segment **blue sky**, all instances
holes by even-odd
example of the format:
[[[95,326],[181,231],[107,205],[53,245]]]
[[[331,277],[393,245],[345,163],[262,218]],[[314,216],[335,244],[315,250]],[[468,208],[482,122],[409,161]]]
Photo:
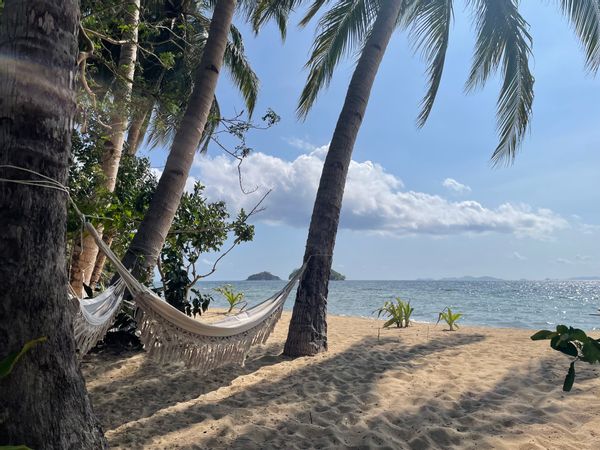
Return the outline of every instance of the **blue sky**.
[[[425,88],[425,65],[411,49],[405,33],[397,32],[390,43],[373,89],[368,108],[355,148],[336,246],[334,267],[352,279],[405,279],[469,275],[489,275],[507,278],[559,278],[600,274],[600,130],[600,79],[585,73],[583,54],[571,29],[552,1],[522,1],[522,13],[531,25],[534,47],[533,72],[536,78],[534,112],[531,131],[512,168],[492,168],[488,160],[496,145],[495,106],[500,80],[492,80],[484,90],[465,95],[464,91],[474,40],[470,14],[461,2],[456,2],[455,17],[443,80],[434,109],[425,128],[416,129],[415,120]],[[237,248],[222,263],[212,279],[242,279],[264,269],[283,277],[301,263],[312,204],[324,153],[331,138],[353,68],[353,57],[340,66],[328,90],[323,91],[305,122],[296,120],[295,106],[307,72],[302,68],[309,54],[315,28],[298,29],[292,25],[283,44],[274,27],[268,27],[256,39],[238,19],[245,36],[246,51],[262,83],[256,114],[257,119],[269,106],[281,116],[281,123],[270,130],[250,133],[249,143],[256,151],[243,165],[246,183],[274,190],[265,203],[267,210],[255,217],[256,240]],[[226,199],[232,208],[251,205],[259,194],[247,197],[238,190],[234,164],[214,147],[206,157],[198,157],[190,175],[206,184],[210,200]],[[218,95],[222,109],[230,116],[244,107],[227,75],[220,79]],[[166,148],[149,151],[154,166],[163,166]],[[216,256],[206,255],[204,267]]]

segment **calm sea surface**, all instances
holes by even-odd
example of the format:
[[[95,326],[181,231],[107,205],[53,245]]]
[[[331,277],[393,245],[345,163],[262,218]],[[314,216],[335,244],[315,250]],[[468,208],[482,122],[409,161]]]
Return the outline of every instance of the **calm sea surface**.
[[[465,315],[461,323],[496,327],[549,328],[558,324],[565,324],[588,330],[600,330],[600,317],[590,315],[600,309],[600,281],[420,281],[339,281],[330,283],[328,303],[328,312],[335,315],[374,317],[373,311],[385,301],[398,296],[405,300],[409,300],[414,308],[413,318],[418,321],[435,322],[439,311],[448,306]],[[284,286],[284,281],[206,281],[199,284],[201,290],[211,293],[215,299],[214,306],[226,306],[226,301],[212,289],[230,283],[236,290],[244,292],[250,305],[266,299]],[[292,307],[295,295],[293,290],[285,306],[289,311]]]

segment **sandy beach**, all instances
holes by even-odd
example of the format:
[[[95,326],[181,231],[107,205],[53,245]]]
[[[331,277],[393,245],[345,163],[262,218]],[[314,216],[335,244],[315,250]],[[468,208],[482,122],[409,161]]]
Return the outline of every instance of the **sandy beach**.
[[[574,388],[569,394],[560,389],[570,359],[550,349],[547,341],[531,342],[531,330],[465,327],[455,332],[447,332],[442,325],[416,324],[407,329],[378,329],[384,322],[354,317],[329,317],[329,352],[315,357],[292,360],[280,357],[290,315],[286,312],[267,344],[252,351],[245,366],[224,368],[204,376],[178,365],[158,365],[147,358],[143,352],[117,356],[106,354],[88,355],[82,365],[94,407],[112,447],[125,449],[222,448],[366,448],[579,449],[600,449],[600,368],[580,363]]]

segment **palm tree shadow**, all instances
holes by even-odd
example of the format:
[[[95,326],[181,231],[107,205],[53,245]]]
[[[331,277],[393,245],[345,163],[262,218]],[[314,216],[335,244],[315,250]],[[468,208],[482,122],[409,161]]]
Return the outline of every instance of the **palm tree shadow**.
[[[98,382],[88,389],[94,409],[105,430],[115,429],[125,423],[151,416],[163,408],[199,397],[231,384],[236,378],[283,361],[278,355],[281,351],[281,343],[274,343],[252,351],[243,367],[235,366],[228,366],[203,374],[194,369],[186,368],[181,364],[160,364],[145,356],[142,351],[125,355],[97,355],[87,360],[83,367],[87,379],[95,379],[111,370],[126,366],[138,366],[127,374]],[[133,412],[130,407],[123,408],[123,405],[140,405]],[[141,363],[132,363],[132,358],[142,358]]]
[[[145,419],[138,421],[133,420],[112,434],[113,445],[145,445],[154,438],[183,429],[193,424],[200,423],[207,418],[218,419],[230,415],[232,410],[243,411],[258,408],[268,408],[272,412],[289,409],[291,405],[300,404],[314,393],[319,397],[326,396],[328,400],[327,410],[320,410],[318,405],[314,405],[314,409],[307,410],[301,406],[291,408],[297,419],[309,422],[314,419],[315,430],[321,429],[319,422],[325,423],[350,410],[367,411],[380,400],[372,391],[375,385],[385,372],[399,368],[409,371],[428,364],[426,356],[482,341],[486,337],[479,334],[457,334],[441,339],[432,339],[426,343],[410,346],[389,337],[380,339],[368,337],[363,339],[345,351],[322,359],[309,360],[307,365],[287,373],[284,377],[273,382],[264,379],[215,403],[197,402],[177,410],[163,411],[156,417],[144,413]],[[264,440],[271,445],[287,448],[289,435],[279,434],[278,429],[285,429],[285,423],[266,427],[273,433],[265,433]],[[281,358],[270,355],[250,362],[244,370],[246,374],[267,364],[279,364],[284,362]],[[213,448],[227,445],[214,436],[201,443],[203,447]],[[235,440],[240,447],[248,446],[243,436]],[[159,382],[153,386],[156,395],[164,386]],[[200,392],[189,393],[188,398],[192,398]],[[216,376],[225,376],[224,371]],[[107,428],[114,429],[114,425]]]

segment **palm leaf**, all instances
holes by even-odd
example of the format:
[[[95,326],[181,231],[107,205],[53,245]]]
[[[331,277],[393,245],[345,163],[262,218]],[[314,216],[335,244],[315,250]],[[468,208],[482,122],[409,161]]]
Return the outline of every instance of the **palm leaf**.
[[[421,51],[428,64],[427,72],[429,80],[429,88],[421,104],[421,111],[416,122],[420,128],[425,124],[433,106],[436,95],[438,91],[444,67],[446,53],[448,46],[450,28],[453,16],[453,0],[421,0],[414,7],[408,9],[406,15],[402,18],[401,25],[409,27],[411,37],[416,50]]]
[[[564,14],[568,18],[581,42],[586,54],[586,67],[595,74],[600,66],[600,0],[559,0],[560,6]]]
[[[335,69],[343,56],[362,47],[370,32],[370,29],[379,9],[380,0],[340,0],[320,19],[317,30],[318,34],[313,45],[312,53],[306,66],[309,70],[309,76],[302,92],[297,110],[300,117],[305,117],[312,106],[321,89],[329,85]]]
[[[231,38],[226,47],[224,57],[224,64],[228,69],[234,83],[239,90],[243,97],[247,107],[249,116],[251,116],[256,104],[259,87],[259,81],[257,75],[253,70],[245,54],[243,42],[241,34],[236,28],[232,26],[230,33]]]
[[[534,78],[529,69],[529,58],[531,54],[531,37],[528,32],[528,24],[518,12],[517,0],[469,0],[469,4],[475,9],[475,19],[477,31],[477,42],[472,66],[466,86],[468,91],[484,84],[492,74],[502,65],[503,82],[497,103],[497,118],[500,141],[492,156],[493,163],[497,164],[503,161],[508,163],[512,162],[528,128],[534,96],[533,92]]]
[[[267,21],[274,20],[280,31],[282,39],[285,39],[287,31],[287,24],[290,14],[303,0],[258,0],[251,15],[251,22],[254,30],[257,34],[261,28]]]

